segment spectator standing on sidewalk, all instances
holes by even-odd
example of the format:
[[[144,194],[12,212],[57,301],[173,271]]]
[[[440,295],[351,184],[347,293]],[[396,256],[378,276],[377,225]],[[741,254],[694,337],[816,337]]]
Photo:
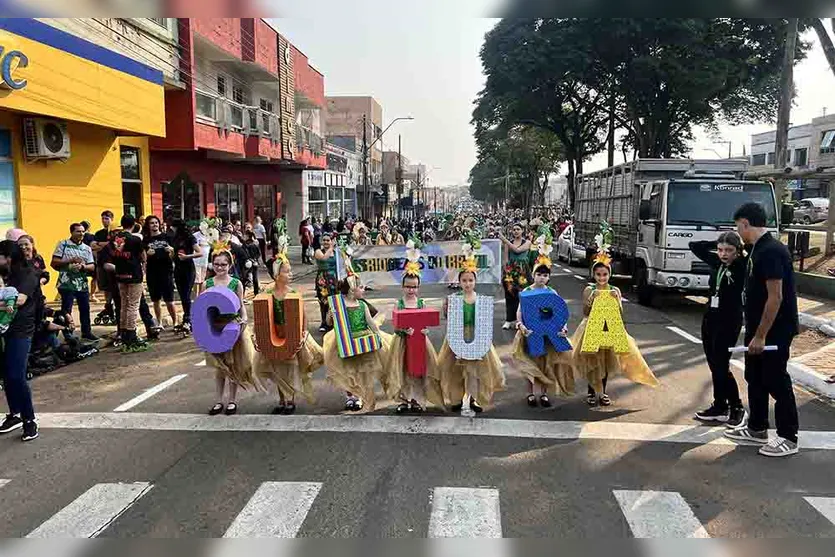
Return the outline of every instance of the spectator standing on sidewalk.
[[[798,312],[792,259],[787,248],[767,231],[767,216],[762,206],[756,203],[748,203],[739,208],[734,216],[738,231],[746,244],[752,245],[747,264],[744,310],[746,323],[745,344],[748,348],[745,358],[745,377],[748,383],[750,418],[747,425],[725,432],[727,437],[743,442],[763,445],[758,452],[764,456],[781,457],[798,453],[798,415],[791,377],[787,370],[792,340],[799,332]],[[768,440],[768,418],[769,396],[775,398],[775,416],[777,436]],[[764,346],[777,346],[776,351],[765,351]]]
[[[172,241],[176,254],[174,276],[175,284],[182,304],[183,314],[181,329],[190,332],[191,328],[190,320],[191,308],[191,294],[195,280],[195,260],[202,256],[201,249],[194,235],[190,233],[183,219],[175,219],[172,223],[173,234]]]
[[[266,253],[266,246],[267,234],[266,229],[260,216],[256,216],[254,220],[253,228],[252,228],[259,247],[262,261],[266,264],[267,260]]]
[[[260,288],[258,274],[260,250],[257,239],[253,231],[247,231],[245,234],[245,242],[244,247],[247,253],[251,266],[245,269],[245,279],[249,279],[252,284],[254,295],[257,296],[260,292]],[[245,285],[248,281],[243,280]]]
[[[109,243],[114,216],[112,211],[106,210],[101,213],[102,229],[98,230],[94,235],[93,240],[90,246],[93,252],[95,261],[95,275],[94,280],[99,290],[105,293],[105,306],[103,310],[99,315],[100,318],[105,316],[114,317],[114,321],[118,322],[118,315],[113,311],[112,289],[108,279],[110,275],[103,268],[103,263],[99,261],[99,254]]]
[[[703,318],[701,331],[704,352],[712,375],[713,393],[713,402],[710,407],[695,414],[695,418],[700,421],[724,423],[728,427],[735,428],[743,425],[747,416],[741,400],[737,383],[730,369],[730,354],[728,349],[736,345],[742,327],[743,315],[742,300],[747,262],[744,255],[742,239],[735,231],[723,232],[715,242],[708,241],[692,242],[688,245],[692,252],[711,267],[712,272],[709,283],[709,302]]]
[[[38,433],[31,393],[27,380],[28,359],[36,324],[36,306],[41,296],[39,273],[32,268],[18,245],[10,240],[0,241],[0,272],[3,276],[6,286],[15,288],[19,293],[13,306],[7,306],[5,301],[0,302],[0,310],[15,314],[3,337],[4,392],[8,403],[9,412],[0,426],[0,433],[6,433],[22,427],[23,431],[22,441],[29,441],[38,437]]]
[[[301,246],[301,255],[303,264],[312,264],[310,256],[310,250],[313,239],[312,229],[309,225],[308,219],[303,219],[299,226],[299,234]]]
[[[165,302],[173,326],[177,325],[176,309],[173,302],[174,286],[174,270],[175,248],[171,245],[169,236],[161,230],[161,220],[156,215],[151,215],[146,218],[142,234],[143,238],[142,242],[146,252],[146,279],[149,293],[153,304],[154,312],[157,322],[162,325],[161,301]]]
[[[141,238],[131,232],[136,222],[132,215],[124,215],[121,220],[122,230],[115,235],[113,242],[115,248],[112,255],[115,277],[118,284],[121,304],[119,320],[123,346],[123,351],[134,352],[147,349],[147,343],[140,340],[136,333],[136,323],[139,310],[140,301],[143,296],[143,269],[146,259],[146,255]]]
[[[72,310],[74,301],[78,302],[79,315],[81,324],[82,338],[95,341],[99,338],[93,335],[91,327],[90,305],[88,281],[88,275],[95,270],[92,248],[83,242],[85,232],[83,226],[79,223],[70,224],[71,237],[58,243],[53,253],[51,264],[52,268],[59,272],[57,288],[61,298],[61,311],[69,314]]]

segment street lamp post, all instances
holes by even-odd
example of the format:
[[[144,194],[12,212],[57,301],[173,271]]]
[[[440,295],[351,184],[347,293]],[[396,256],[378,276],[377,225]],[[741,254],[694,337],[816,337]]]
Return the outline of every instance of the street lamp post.
[[[370,144],[367,143],[366,122],[366,115],[364,114],[362,119],[363,131],[363,186],[364,198],[362,215],[363,219],[368,219],[369,197],[368,170],[368,154],[375,144],[382,139],[383,135],[388,131],[395,122],[402,120],[414,120],[412,116],[394,118],[390,123]]]

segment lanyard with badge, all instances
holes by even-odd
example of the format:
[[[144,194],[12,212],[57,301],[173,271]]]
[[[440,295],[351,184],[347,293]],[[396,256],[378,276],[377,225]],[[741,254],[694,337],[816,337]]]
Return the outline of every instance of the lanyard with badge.
[[[718,309],[720,300],[719,295],[721,287],[722,282],[726,275],[728,276],[728,282],[732,284],[732,276],[728,275],[728,271],[728,267],[722,265],[717,272],[716,287],[715,294],[711,298],[710,303],[710,307],[714,309]]]

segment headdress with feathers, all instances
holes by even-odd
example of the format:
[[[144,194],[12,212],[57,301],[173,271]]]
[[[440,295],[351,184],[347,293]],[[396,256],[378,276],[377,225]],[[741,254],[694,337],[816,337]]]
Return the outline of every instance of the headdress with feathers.
[[[217,254],[223,252],[227,253],[234,264],[234,256],[231,250],[229,242],[220,240],[220,232],[219,228],[220,222],[217,218],[211,217],[207,217],[202,219],[199,225],[199,230],[208,240],[212,254]]]
[[[610,224],[604,220],[600,225],[600,231],[595,237],[595,242],[597,246],[597,253],[593,260],[593,266],[599,264],[603,265],[607,268],[611,270],[611,263],[612,259],[609,250],[613,237],[613,231]]]
[[[465,257],[464,262],[462,266],[461,271],[476,273],[477,271],[477,264],[475,254],[475,252],[481,248],[481,240],[477,231],[469,230],[465,230],[463,234],[464,243],[462,245],[462,251]]]
[[[276,220],[273,226],[275,230],[277,238],[276,246],[275,261],[273,264],[274,271],[274,275],[278,276],[278,272],[282,264],[290,262],[287,255],[289,244],[289,236],[287,233],[287,226],[285,218],[281,218]]]
[[[406,244],[406,257],[407,261],[404,268],[405,274],[407,276],[420,277],[421,271],[420,263],[422,243],[418,238],[410,238]]]
[[[539,228],[537,237],[534,241],[534,245],[538,253],[534,268],[541,266],[547,266],[550,270],[552,263],[550,256],[553,250],[553,237],[550,228],[546,225],[542,224]]]

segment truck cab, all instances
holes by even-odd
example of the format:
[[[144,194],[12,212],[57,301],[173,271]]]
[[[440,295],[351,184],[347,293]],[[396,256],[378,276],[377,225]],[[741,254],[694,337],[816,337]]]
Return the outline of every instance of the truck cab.
[[[634,275],[640,303],[649,304],[655,291],[677,291],[685,293],[703,293],[709,289],[710,268],[692,254],[689,248],[690,241],[715,240],[720,232],[735,229],[733,214],[743,204],[756,201],[766,209],[768,229],[776,233],[779,225],[774,190],[770,183],[740,179],[732,175],[685,173],[684,177],[665,180],[649,181],[640,185],[641,191],[635,259]]]

